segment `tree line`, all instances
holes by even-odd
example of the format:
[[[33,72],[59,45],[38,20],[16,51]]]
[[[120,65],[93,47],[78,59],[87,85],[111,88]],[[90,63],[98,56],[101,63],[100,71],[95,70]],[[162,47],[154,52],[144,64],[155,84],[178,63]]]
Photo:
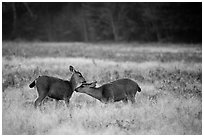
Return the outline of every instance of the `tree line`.
[[[36,40],[41,41],[78,41],[87,42],[110,41],[120,42],[121,41],[167,42],[202,42],[202,2],[181,2],[183,3],[175,2],[146,3],[138,2],[131,3],[122,2],[110,3],[100,2],[84,3],[80,2],[74,3],[28,3],[24,2],[14,3],[8,2],[10,3],[2,2],[2,28],[3,40],[14,40],[18,39],[30,41]]]

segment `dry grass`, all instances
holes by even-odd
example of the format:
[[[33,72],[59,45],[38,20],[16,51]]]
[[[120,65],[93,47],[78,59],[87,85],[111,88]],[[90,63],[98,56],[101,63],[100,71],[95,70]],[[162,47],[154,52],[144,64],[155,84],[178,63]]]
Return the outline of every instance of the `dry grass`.
[[[157,47],[149,45],[147,49],[140,50],[141,54],[140,57],[144,56],[148,53],[152,52],[151,58],[147,60],[134,61],[130,58],[125,58],[121,59],[108,57],[94,59],[90,56],[84,58],[85,53],[79,53],[83,56],[75,57],[66,56],[56,57],[50,54],[59,44],[41,44],[37,46],[50,49],[50,51],[43,57],[34,57],[29,54],[26,57],[21,54],[15,55],[4,55],[5,51],[13,51],[13,49],[9,50],[12,43],[5,43],[3,46],[3,62],[2,66],[3,71],[2,80],[3,84],[2,103],[2,128],[3,134],[202,134],[202,95],[201,91],[202,87],[202,65],[200,61],[201,53],[197,52],[199,47],[186,47],[173,45],[178,47],[177,55],[184,51],[188,57],[177,56],[178,60],[164,61],[154,61],[157,54]],[[63,101],[60,102],[59,107],[55,110],[55,102],[51,100],[45,101],[41,109],[34,109],[33,102],[37,96],[36,89],[29,89],[28,85],[33,79],[39,75],[44,74],[50,75],[65,79],[69,79],[71,74],[68,69],[69,65],[75,66],[84,76],[89,81],[97,80],[99,85],[119,78],[128,77],[138,82],[142,89],[142,92],[136,94],[136,104],[124,104],[120,102],[112,104],[104,104],[87,95],[74,92],[70,101],[70,108],[66,107]],[[122,53],[126,54],[135,51],[136,55],[138,47],[128,46],[132,51],[121,47],[119,52],[117,46],[112,45],[110,46],[100,44],[103,50],[109,47],[116,50],[114,54]],[[165,54],[168,52],[173,54],[175,52],[173,46],[163,48],[160,52]],[[98,51],[99,46],[89,45],[89,50]],[[65,44],[62,44],[63,49],[58,52],[73,52],[76,47],[69,51],[64,51]],[[196,57],[188,61],[185,59],[192,55]],[[18,50],[20,54],[23,50],[27,55],[25,48]],[[75,46],[83,46],[83,44],[75,43]],[[26,48],[28,49],[34,45],[29,44]],[[68,50],[72,47],[68,43]],[[97,56],[96,52],[91,56]],[[120,46],[123,47],[122,43]]]

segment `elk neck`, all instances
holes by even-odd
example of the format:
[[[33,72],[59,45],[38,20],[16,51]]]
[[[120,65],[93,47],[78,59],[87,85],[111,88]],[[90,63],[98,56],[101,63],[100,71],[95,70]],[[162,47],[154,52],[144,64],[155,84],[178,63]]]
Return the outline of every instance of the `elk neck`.
[[[85,91],[85,93],[101,101],[102,97],[102,87],[97,87],[99,88],[90,88],[89,91]]]
[[[71,77],[70,82],[70,84],[71,86],[73,92],[77,86],[77,83],[73,77]]]

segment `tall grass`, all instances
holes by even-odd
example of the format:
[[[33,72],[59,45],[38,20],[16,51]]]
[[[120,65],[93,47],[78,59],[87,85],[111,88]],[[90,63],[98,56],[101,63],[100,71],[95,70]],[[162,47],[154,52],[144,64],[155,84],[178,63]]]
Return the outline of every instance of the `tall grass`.
[[[201,118],[201,101],[195,98],[186,99],[184,98],[176,98],[167,92],[164,93],[155,100],[150,98],[152,93],[148,94],[149,87],[143,85],[143,93],[136,95],[136,105],[128,104],[126,105],[121,102],[113,104],[103,104],[88,96],[81,94],[74,93],[73,97],[71,99],[71,103],[69,108],[67,108],[62,101],[56,110],[55,107],[54,102],[50,101],[46,102],[41,110],[35,110],[31,101],[34,100],[36,94],[34,90],[29,90],[26,86],[18,90],[10,89],[4,98],[8,98],[3,103],[3,134],[201,134],[201,127],[202,123]]]

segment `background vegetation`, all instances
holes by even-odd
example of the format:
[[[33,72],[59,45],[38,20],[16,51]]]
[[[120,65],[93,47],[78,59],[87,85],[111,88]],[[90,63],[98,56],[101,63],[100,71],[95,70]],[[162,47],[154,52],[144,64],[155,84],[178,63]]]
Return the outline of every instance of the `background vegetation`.
[[[176,2],[144,3],[140,2],[130,3],[122,2],[124,3],[79,3],[24,3],[10,3],[2,2],[2,28],[3,40],[30,41],[81,41],[85,42],[112,41],[138,41],[171,42],[182,42],[197,43],[202,42],[202,2]]]
[[[29,43],[3,42],[2,53],[3,54],[2,61],[2,83],[3,87],[2,98],[2,128],[3,134],[202,134],[202,55],[201,44],[149,44],[128,43],[112,44],[58,43]],[[36,89],[29,89],[28,85],[39,75],[45,75],[55,76],[64,79],[69,79],[71,75],[69,71],[69,65],[72,65],[83,74],[87,81],[97,80],[99,85],[121,78],[125,77],[133,79],[140,85],[142,92],[136,94],[136,103],[133,105],[120,102],[112,104],[104,104],[87,95],[74,92],[70,102],[70,108],[66,107],[63,100],[55,110],[55,102],[50,99],[45,100],[41,110],[33,108],[33,102],[37,96]]]

